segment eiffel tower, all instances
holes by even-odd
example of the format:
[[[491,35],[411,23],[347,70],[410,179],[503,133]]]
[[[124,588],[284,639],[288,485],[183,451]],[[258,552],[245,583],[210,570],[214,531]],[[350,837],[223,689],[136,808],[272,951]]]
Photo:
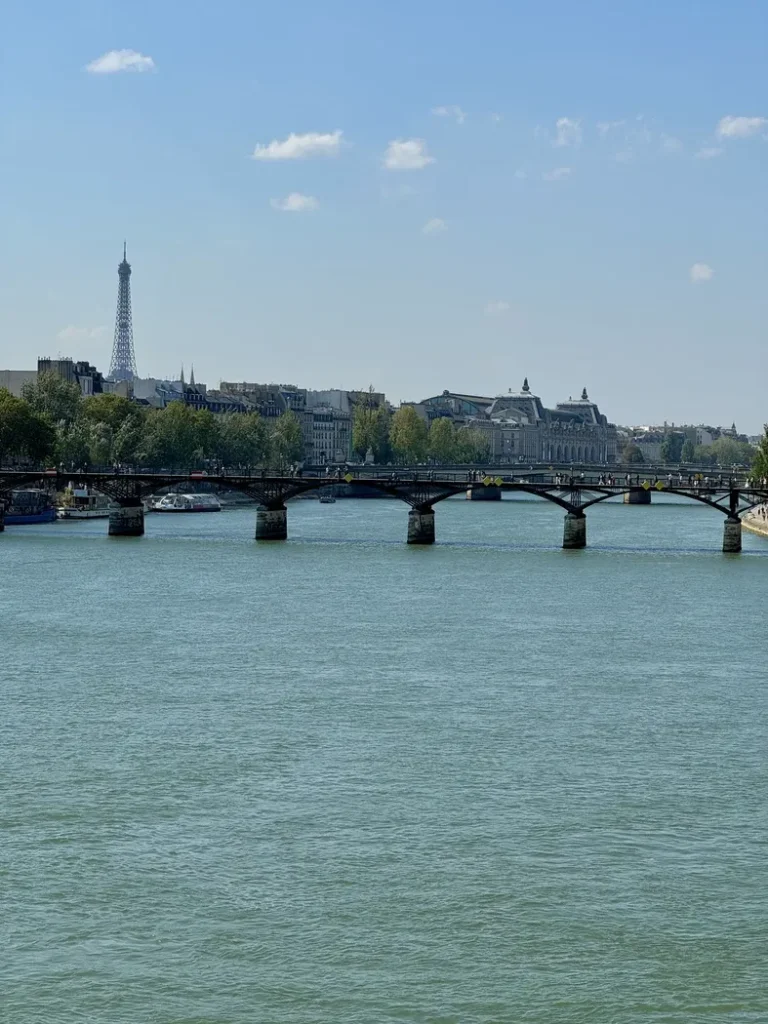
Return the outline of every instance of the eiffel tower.
[[[137,375],[133,338],[130,283],[131,267],[127,261],[126,250],[125,241],[123,260],[118,267],[119,280],[114,340],[109,378],[118,381],[132,381]]]

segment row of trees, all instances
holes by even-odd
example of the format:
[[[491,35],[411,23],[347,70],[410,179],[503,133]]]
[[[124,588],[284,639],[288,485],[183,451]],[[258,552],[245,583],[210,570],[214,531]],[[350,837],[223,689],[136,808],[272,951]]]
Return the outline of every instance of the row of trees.
[[[48,461],[74,468],[96,465],[140,465],[177,470],[216,464],[247,469],[266,466],[278,470],[302,460],[304,448],[300,421],[290,410],[274,420],[250,413],[214,417],[208,410],[195,410],[177,401],[160,410],[148,409],[112,393],[83,397],[78,386],[52,374],[41,374],[36,381],[25,384],[20,399],[0,388],[0,462],[25,458],[37,464]],[[488,440],[481,430],[457,426],[448,418],[434,419],[429,427],[412,406],[403,406],[393,413],[375,402],[372,393],[363,393],[355,404],[352,427],[352,449],[361,460],[371,450],[377,463],[483,463],[489,458]],[[679,462],[726,469],[734,465],[754,465],[755,476],[768,478],[768,431],[757,448],[733,438],[721,437],[709,447],[697,446],[677,433],[668,435],[662,446],[662,457],[672,465]],[[642,452],[630,442],[623,450],[622,459],[627,464],[643,462]]]
[[[397,462],[409,464],[422,463],[430,459],[438,464],[485,462],[489,455],[488,441],[481,431],[470,428],[457,428],[449,418],[437,418],[428,426],[412,406],[402,406],[391,415],[386,405],[377,405],[371,388],[368,393],[360,393],[355,404],[352,425],[352,450],[362,461],[370,450],[378,464]]]
[[[263,466],[280,469],[303,458],[303,439],[298,419],[290,410],[272,423],[253,413],[215,417],[207,410],[195,410],[177,401],[160,410],[147,409],[115,394],[104,394],[82,397],[79,387],[53,374],[41,374],[36,381],[24,385],[21,400],[0,389],[0,462],[10,459],[28,459],[37,463],[48,461],[74,468],[86,468],[91,465],[137,464],[174,471],[213,463],[247,469]]]
[[[441,417],[432,421],[429,427],[412,406],[402,406],[392,415],[387,443],[396,461],[411,464],[423,463],[429,460],[439,464],[461,464],[483,462],[489,458],[489,445],[486,437],[481,431],[471,428],[457,428],[451,419]]]
[[[729,468],[735,465],[751,466],[755,456],[755,448],[750,444],[731,437],[720,437],[710,446],[696,445],[681,435],[669,434],[661,444],[661,461],[669,465],[688,464],[702,467]],[[627,464],[642,464],[645,460],[639,447],[630,441],[624,448],[621,455],[622,461]]]
[[[83,397],[78,386],[52,374],[41,374],[36,381],[24,385],[21,399],[0,388],[0,461],[25,458],[36,463],[48,461],[71,468],[86,468],[92,465],[137,465],[177,470],[214,464],[249,469],[264,466],[280,470],[303,459],[304,446],[300,421],[290,410],[272,421],[252,412],[215,417],[207,410],[196,410],[177,401],[160,410],[148,409],[113,393]],[[386,406],[377,405],[369,394],[363,394],[355,407],[352,429],[352,449],[362,460],[370,449],[379,465],[391,462],[420,463],[430,459],[442,463],[484,462],[488,455],[487,440],[478,430],[456,428],[449,419],[437,419],[429,428],[410,405],[391,414]]]

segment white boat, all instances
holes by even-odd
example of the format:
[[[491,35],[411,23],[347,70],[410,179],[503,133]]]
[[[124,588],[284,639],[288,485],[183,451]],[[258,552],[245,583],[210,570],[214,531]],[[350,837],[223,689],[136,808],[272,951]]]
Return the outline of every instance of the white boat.
[[[166,513],[180,513],[213,512],[221,511],[222,505],[218,498],[211,494],[179,494],[175,493],[166,495],[152,506],[153,512]]]
[[[336,503],[336,498],[331,494],[321,494],[319,498],[319,503]]]
[[[95,519],[108,518],[110,513],[108,499],[104,496],[90,491],[86,486],[70,484],[64,492],[64,498],[62,504],[57,507],[56,514],[57,518],[62,520],[77,519]]]
[[[108,507],[101,507],[81,508],[75,507],[61,506],[57,508],[57,518],[61,520],[67,520],[100,519],[109,517],[110,511]]]

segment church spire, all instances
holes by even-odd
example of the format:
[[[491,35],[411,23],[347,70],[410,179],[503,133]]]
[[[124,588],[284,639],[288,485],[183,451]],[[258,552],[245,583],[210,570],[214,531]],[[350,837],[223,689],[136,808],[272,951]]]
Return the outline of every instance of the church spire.
[[[194,364],[193,363],[191,367],[190,380],[190,386],[191,388],[195,388]]]
[[[525,377],[523,382],[522,391],[526,393],[530,391],[529,384],[528,379],[529,378]]]
[[[180,377],[180,381],[182,388],[182,390],[185,386],[184,370],[184,366],[182,362],[181,366]]]

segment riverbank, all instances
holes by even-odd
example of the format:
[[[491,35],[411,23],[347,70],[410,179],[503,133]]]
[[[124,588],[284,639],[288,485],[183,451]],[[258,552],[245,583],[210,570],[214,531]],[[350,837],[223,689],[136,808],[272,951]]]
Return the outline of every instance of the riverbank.
[[[752,512],[742,517],[743,526],[749,531],[762,536],[768,538],[768,518],[765,518],[756,512]]]

